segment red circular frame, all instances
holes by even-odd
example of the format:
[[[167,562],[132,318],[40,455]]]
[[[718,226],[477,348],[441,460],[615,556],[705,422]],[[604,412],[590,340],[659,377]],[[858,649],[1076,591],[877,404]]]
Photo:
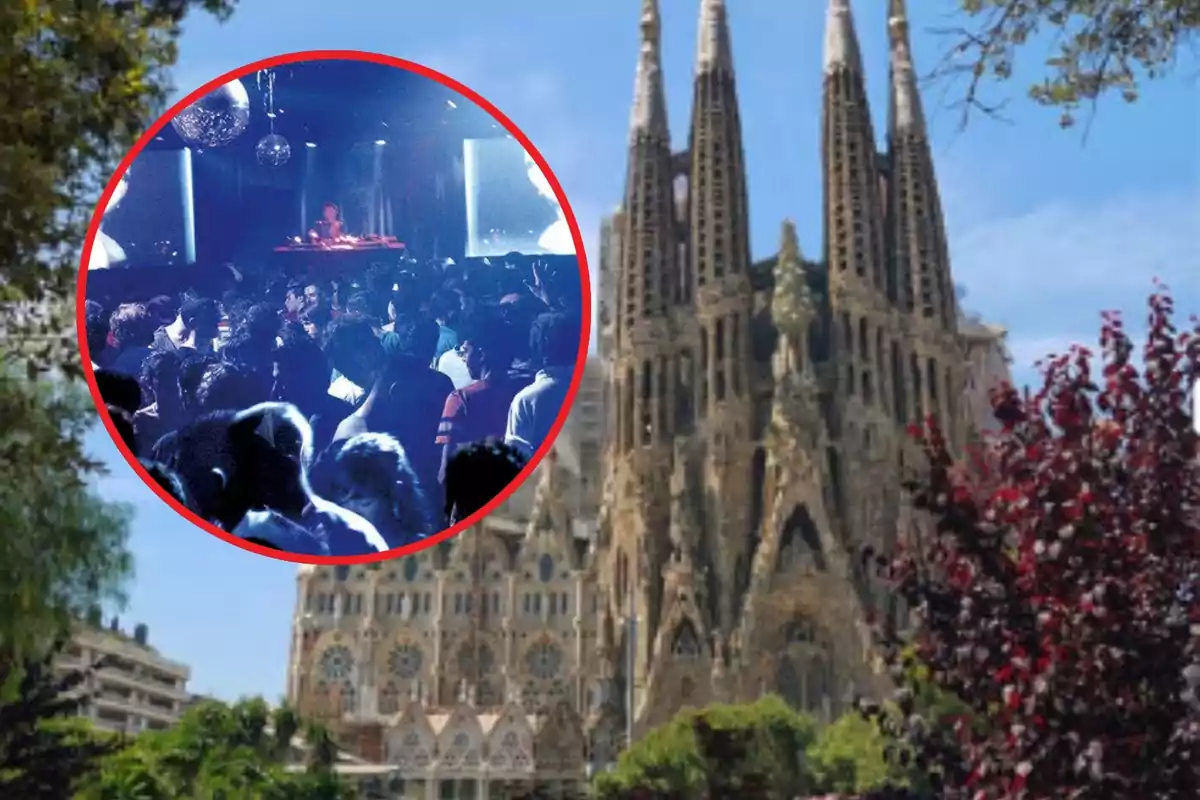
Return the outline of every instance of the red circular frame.
[[[262,59],[226,73],[198,88],[178,102],[150,126],[121,161],[99,200],[88,229],[77,281],[77,334],[83,361],[84,376],[105,428],[127,462],[152,492],[184,518],[210,534],[250,552],[288,562],[319,565],[349,565],[375,563],[416,553],[453,537],[480,523],[519,489],[551,450],[565,422],[579,389],[587,357],[591,323],[591,294],[590,275],[580,229],[572,208],[557,178],[542,155],[523,132],[505,115],[486,99],[461,83],[431,68],[391,56],[354,50],[309,50]],[[386,551],[355,556],[304,556],[273,549],[248,542],[205,521],[179,503],[152,478],[120,437],[99,392],[87,343],[85,309],[89,258],[107,204],[119,181],[146,145],[184,108],[227,83],[262,70],[298,62],[316,60],[344,60],[368,62],[405,70],[435,81],[455,91],[485,110],[521,144],[545,174],[565,214],[576,250],[582,287],[581,331],[575,366],[566,397],[547,438],[517,477],[484,507],[466,519],[419,542]]]

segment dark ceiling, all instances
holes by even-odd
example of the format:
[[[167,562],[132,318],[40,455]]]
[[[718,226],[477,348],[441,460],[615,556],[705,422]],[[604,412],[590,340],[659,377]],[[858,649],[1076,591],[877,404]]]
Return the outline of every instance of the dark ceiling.
[[[274,70],[275,131],[288,139],[295,148],[309,141],[321,146],[345,146],[367,141],[405,139],[433,135],[457,138],[483,138],[506,135],[506,131],[485,111],[453,90],[423,76],[391,66],[351,60],[314,60],[287,65]],[[241,78],[250,98],[251,120],[248,130],[225,150],[250,148],[270,130],[266,111],[268,80],[264,73]],[[170,124],[161,131],[152,146],[159,148],[178,148],[184,145]]]

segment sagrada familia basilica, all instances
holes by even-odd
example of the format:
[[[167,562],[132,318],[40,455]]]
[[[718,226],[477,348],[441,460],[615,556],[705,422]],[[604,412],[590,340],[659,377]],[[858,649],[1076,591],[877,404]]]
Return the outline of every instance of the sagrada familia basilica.
[[[909,43],[904,0],[889,2],[890,87],[885,149],[880,153],[864,84],[864,69],[848,0],[829,0],[824,46],[823,153],[824,249],[818,260],[804,257],[792,224],[782,223],[778,254],[763,261],[750,258],[745,162],[730,34],[723,0],[701,0],[688,149],[672,150],[660,56],[660,20],[657,0],[643,1],[624,202],[605,224],[600,265],[599,359],[588,364],[578,400],[554,454],[502,511],[446,545],[373,567],[306,567],[300,572],[288,696],[302,711],[328,720],[349,754],[344,769],[371,782],[378,796],[498,799],[532,785],[565,793],[614,761],[623,744],[688,706],[751,700],[770,691],[823,721],[836,717],[853,694],[880,692],[865,621],[903,616],[849,554],[865,543],[887,548],[909,529],[900,477],[917,462],[903,431],[910,420],[932,414],[960,444],[986,423],[986,389],[1007,377],[1002,331],[965,318],[957,306],[938,188]]]

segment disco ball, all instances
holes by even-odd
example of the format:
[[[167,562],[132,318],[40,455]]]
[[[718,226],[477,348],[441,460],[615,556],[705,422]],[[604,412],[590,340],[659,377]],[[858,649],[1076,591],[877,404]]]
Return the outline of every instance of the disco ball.
[[[291,147],[288,141],[281,134],[271,133],[262,138],[255,147],[257,161],[262,165],[277,167],[286,163],[291,155]]]
[[[235,140],[247,129],[250,119],[250,105],[247,90],[240,80],[235,79],[189,105],[172,120],[173,127],[188,145],[201,148],[212,148],[225,146]]]

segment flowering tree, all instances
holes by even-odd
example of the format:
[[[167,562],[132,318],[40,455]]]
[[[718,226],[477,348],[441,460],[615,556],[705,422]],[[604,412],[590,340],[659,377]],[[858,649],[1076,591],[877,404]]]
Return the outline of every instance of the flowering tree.
[[[1200,796],[1200,502],[1200,448],[1189,410],[1189,393],[1200,372],[1200,322],[1184,333],[1174,328],[1172,299],[1164,292],[1151,296],[1148,334],[1140,365],[1119,316],[1104,316],[1098,358],[1082,347],[1042,363],[1042,388],[1022,395],[1005,386],[992,399],[1001,430],[986,441],[971,470],[958,466],[934,423],[917,432],[929,461],[929,471],[911,486],[915,504],[934,520],[936,533],[879,563],[914,613],[913,634],[905,641],[887,640],[883,651],[901,688],[893,707],[871,709],[889,732],[908,741],[905,750],[933,780],[938,798],[1194,798]],[[926,679],[963,701],[969,711],[948,727],[929,725],[914,709],[914,693]]]

